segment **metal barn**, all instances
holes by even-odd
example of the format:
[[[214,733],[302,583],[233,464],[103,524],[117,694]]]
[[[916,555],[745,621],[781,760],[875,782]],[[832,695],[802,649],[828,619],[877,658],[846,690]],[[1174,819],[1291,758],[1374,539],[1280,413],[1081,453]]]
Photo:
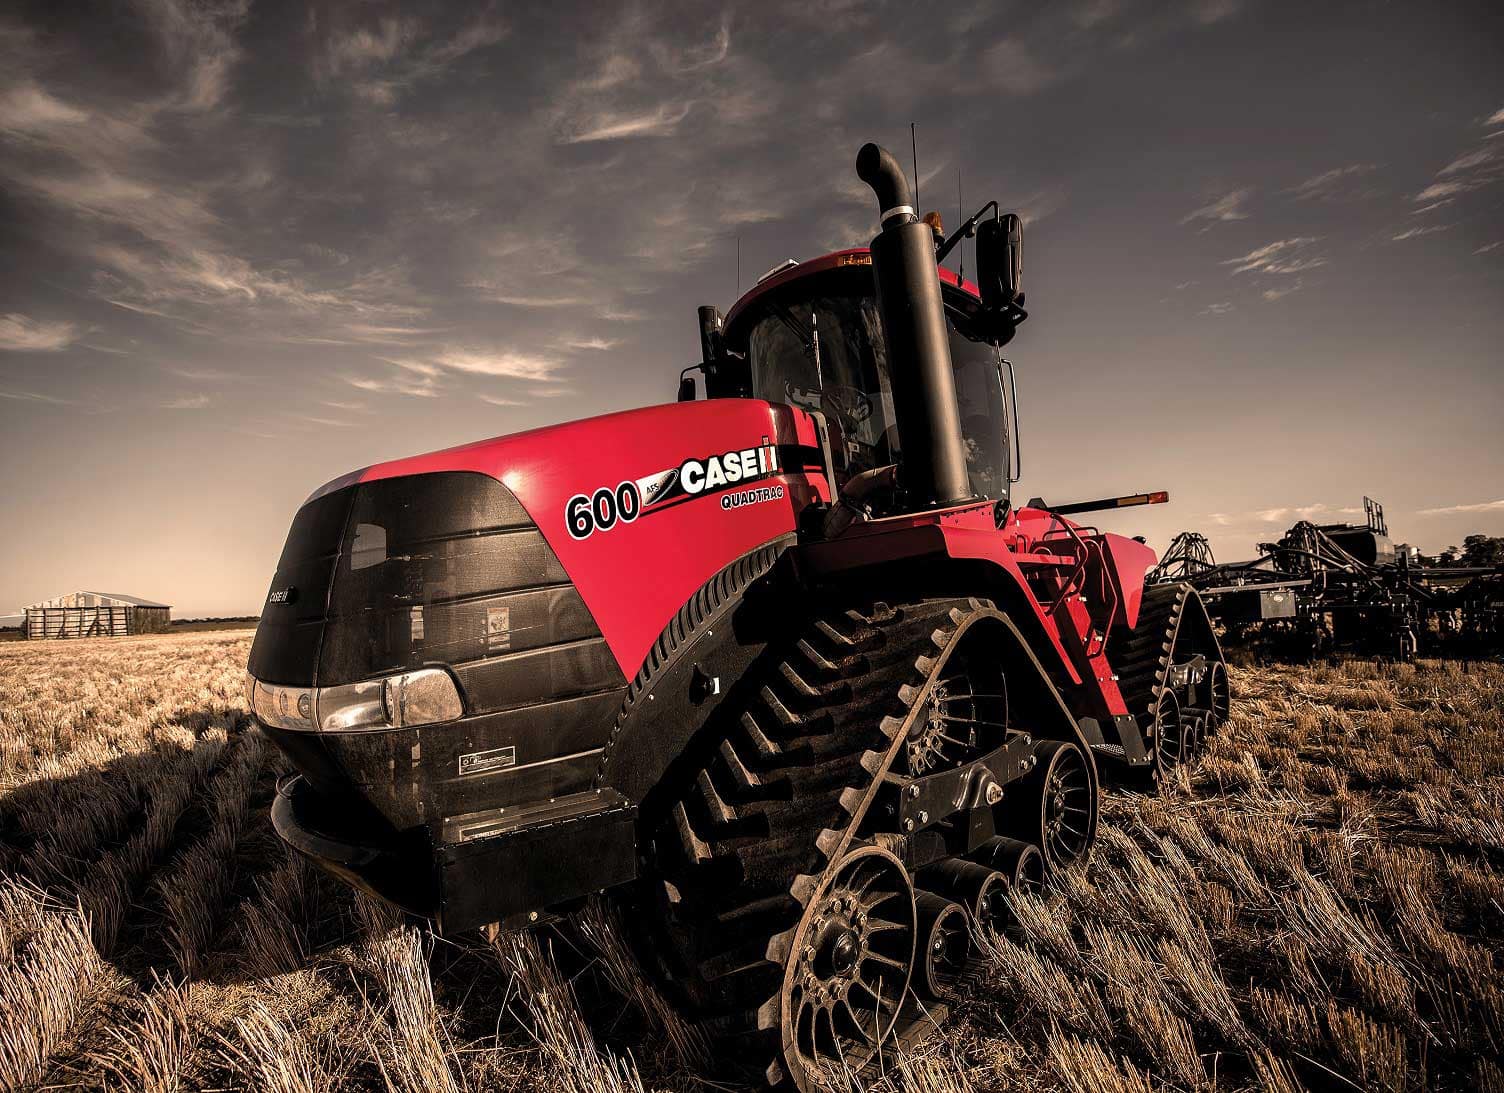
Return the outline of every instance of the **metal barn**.
[[[170,627],[170,606],[133,596],[85,591],[79,591],[24,607],[24,632],[28,639],[57,638],[78,638],[164,632]]]

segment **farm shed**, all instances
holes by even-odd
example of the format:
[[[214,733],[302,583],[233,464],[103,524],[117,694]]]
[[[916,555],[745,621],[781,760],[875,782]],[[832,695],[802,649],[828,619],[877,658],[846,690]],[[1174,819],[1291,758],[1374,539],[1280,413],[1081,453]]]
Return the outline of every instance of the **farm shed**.
[[[24,607],[24,630],[27,639],[114,636],[167,631],[170,624],[170,606],[133,596],[83,591],[79,591]]]

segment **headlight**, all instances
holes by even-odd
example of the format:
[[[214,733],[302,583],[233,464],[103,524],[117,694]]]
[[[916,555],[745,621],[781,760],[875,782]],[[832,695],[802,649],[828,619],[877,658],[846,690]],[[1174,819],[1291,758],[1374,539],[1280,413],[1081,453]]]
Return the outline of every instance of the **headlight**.
[[[292,730],[334,732],[367,731],[432,724],[455,719],[463,715],[463,704],[453,678],[445,670],[430,668],[357,683],[324,688],[295,688],[252,681],[251,704],[257,718],[270,727]]]

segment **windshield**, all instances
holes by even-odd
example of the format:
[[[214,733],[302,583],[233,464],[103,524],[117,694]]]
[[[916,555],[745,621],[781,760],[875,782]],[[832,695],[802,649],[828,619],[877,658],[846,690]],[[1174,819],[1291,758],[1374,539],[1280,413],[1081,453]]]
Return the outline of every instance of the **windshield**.
[[[842,295],[771,304],[749,332],[748,351],[754,397],[824,413],[830,428],[838,482],[843,485],[854,475],[900,462],[901,450],[880,316],[874,297]],[[981,496],[997,500],[1007,496],[1007,450],[997,348],[968,336],[955,315],[947,313],[947,324],[972,490]]]
[[[769,314],[752,329],[749,341],[755,397],[824,413],[832,429],[832,445],[840,448],[837,458],[848,476],[897,462],[897,433],[880,319],[874,301],[857,297],[817,297],[810,301],[770,307]]]

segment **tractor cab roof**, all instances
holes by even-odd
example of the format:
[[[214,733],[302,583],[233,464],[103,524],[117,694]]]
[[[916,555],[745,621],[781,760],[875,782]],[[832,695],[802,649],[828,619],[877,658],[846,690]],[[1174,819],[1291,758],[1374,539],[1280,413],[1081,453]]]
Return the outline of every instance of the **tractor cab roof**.
[[[745,320],[756,309],[756,305],[782,290],[806,279],[827,274],[865,275],[863,287],[871,291],[871,253],[867,247],[845,249],[799,263],[775,269],[745,293],[732,305],[725,319],[725,327],[728,344],[738,346],[746,339]],[[980,290],[975,283],[962,279],[954,271],[939,265],[938,274],[943,287],[944,303],[970,315],[981,307]]]

